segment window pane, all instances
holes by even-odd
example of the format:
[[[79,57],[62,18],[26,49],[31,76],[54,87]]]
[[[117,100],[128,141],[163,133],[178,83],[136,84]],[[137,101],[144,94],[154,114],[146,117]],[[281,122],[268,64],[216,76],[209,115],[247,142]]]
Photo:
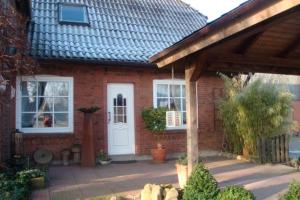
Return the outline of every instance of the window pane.
[[[157,98],[157,107],[164,107],[168,108],[168,99],[166,98]]]
[[[38,116],[38,127],[41,128],[48,127],[52,127],[53,117],[52,113],[39,113]]]
[[[179,98],[171,98],[170,101],[170,109],[173,110],[177,111],[181,111],[181,99]]]
[[[117,107],[117,111],[116,114],[121,115],[123,115],[123,109],[125,108],[121,107]]]
[[[186,124],[186,112],[182,112],[182,116],[183,124]]]
[[[54,98],[54,111],[68,111],[68,98],[66,97],[57,97],[59,98]]]
[[[181,110],[186,111],[186,99],[184,98],[182,99],[182,103],[183,109]]]
[[[75,6],[65,5],[61,5],[61,20],[65,21],[74,22],[85,22],[85,10],[84,12],[85,7],[83,6]]]
[[[170,85],[170,96],[173,97],[181,97],[180,86],[181,85]]]
[[[35,81],[25,81],[21,83],[22,96],[36,96],[37,85]]]
[[[168,97],[168,85],[166,84],[158,84],[157,87],[157,97]]]
[[[182,97],[185,97],[186,95],[186,90],[185,85],[182,85]]]
[[[36,120],[35,115],[34,113],[23,113],[22,116],[22,120],[21,118],[22,124],[22,128],[30,128],[35,127],[35,122],[36,124],[35,118]]]
[[[68,82],[54,82],[52,83],[53,85],[54,90],[53,92],[54,96],[68,96],[69,90],[69,86]]]
[[[53,96],[54,94],[53,95],[54,87],[54,83],[52,82],[46,82],[42,81],[44,82],[38,82],[38,95],[41,96]]]
[[[68,114],[60,113],[58,113],[54,115],[54,126],[57,127],[68,127]]]
[[[49,97],[39,97],[38,100],[39,100],[38,103],[38,111],[41,112],[50,112],[48,111],[52,112],[53,110],[53,98]]]
[[[117,115],[117,123],[123,123],[123,115]]]
[[[118,94],[117,97],[117,106],[123,106],[123,102],[124,104],[123,99],[123,98],[122,94]]]
[[[22,100],[22,111],[25,112],[36,112],[36,97],[23,97]]]

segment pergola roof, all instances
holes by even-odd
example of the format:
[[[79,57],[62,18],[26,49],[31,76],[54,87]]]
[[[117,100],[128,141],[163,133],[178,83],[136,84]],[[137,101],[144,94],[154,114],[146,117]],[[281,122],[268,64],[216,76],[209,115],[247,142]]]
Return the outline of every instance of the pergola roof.
[[[213,22],[202,28],[183,40],[155,55],[150,58],[150,61],[157,64],[160,68],[173,65],[183,66],[187,59],[196,61],[202,63],[198,70],[205,71],[211,71],[248,72],[260,72],[290,74],[300,74],[300,0],[253,0],[247,2]]]

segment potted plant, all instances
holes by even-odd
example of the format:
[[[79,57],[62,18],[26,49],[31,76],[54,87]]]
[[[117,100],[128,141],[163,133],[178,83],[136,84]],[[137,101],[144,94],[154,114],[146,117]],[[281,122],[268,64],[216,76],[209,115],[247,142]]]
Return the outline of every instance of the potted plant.
[[[24,170],[17,173],[17,178],[20,183],[25,185],[29,183],[31,188],[34,189],[41,189],[45,187],[45,172],[42,171],[38,169],[32,169],[28,170]]]
[[[183,154],[183,155],[179,157],[179,158],[176,162],[176,167],[178,178],[178,180],[180,188],[184,188],[186,184],[188,177],[188,167],[187,154]]]
[[[102,150],[101,149],[98,156],[98,160],[101,165],[107,165],[111,163],[111,158]]]
[[[161,163],[165,161],[166,157],[166,150],[160,142],[159,140],[161,135],[165,133],[164,132],[166,128],[166,108],[145,108],[142,112],[142,117],[144,121],[146,129],[147,129],[152,132],[155,136],[157,140],[157,143],[156,148],[151,149],[152,158],[155,163]]]
[[[91,106],[93,107],[85,108],[81,108],[77,110],[83,113],[84,113],[83,126],[82,146],[81,151],[82,152],[81,159],[81,165],[87,167],[91,167],[95,166],[96,162],[95,161],[96,154],[95,156],[94,139],[94,135],[92,123],[92,119],[93,113],[94,113],[101,109],[100,108],[96,106]]]

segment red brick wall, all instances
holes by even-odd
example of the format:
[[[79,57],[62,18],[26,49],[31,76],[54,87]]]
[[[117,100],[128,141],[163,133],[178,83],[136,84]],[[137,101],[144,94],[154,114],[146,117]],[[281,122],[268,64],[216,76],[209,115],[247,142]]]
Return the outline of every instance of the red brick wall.
[[[51,65],[43,66],[39,73],[41,74],[65,76],[72,76],[74,80],[74,134],[67,135],[65,134],[43,134],[27,135],[25,138],[25,151],[29,154],[41,147],[47,148],[54,152],[57,159],[59,158],[59,152],[65,148],[69,148],[72,144],[81,139],[83,115],[75,110],[81,107],[87,107],[93,105],[98,105],[101,109],[98,113],[94,115],[94,130],[96,137],[96,142],[97,150],[102,149],[107,149],[107,123],[106,108],[107,90],[106,88],[108,83],[134,83],[135,119],[136,145],[136,154],[141,155],[149,154],[151,149],[156,143],[156,139],[152,134],[145,130],[141,116],[141,112],[144,107],[152,106],[153,102],[153,79],[162,79],[171,77],[170,72],[165,73],[159,72],[155,69],[131,68],[118,68],[114,67],[106,68],[97,66],[79,65],[68,65],[64,67],[56,63]],[[200,149],[219,149],[221,144],[222,134],[216,123],[215,110],[215,98],[219,95],[223,85],[221,80],[214,76],[203,76],[198,83],[199,125],[199,141]],[[167,131],[165,135],[160,138],[162,142],[170,152],[183,152],[186,148],[186,131]]]
[[[8,87],[5,92],[6,93],[0,94],[0,163],[10,158],[11,152],[11,135],[13,128],[12,121],[12,117],[11,113],[13,110],[10,103],[10,90]]]

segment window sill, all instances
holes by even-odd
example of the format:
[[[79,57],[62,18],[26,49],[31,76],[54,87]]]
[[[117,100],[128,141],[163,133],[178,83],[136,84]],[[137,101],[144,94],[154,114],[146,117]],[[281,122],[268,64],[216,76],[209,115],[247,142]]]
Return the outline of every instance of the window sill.
[[[45,132],[38,132],[40,133],[32,132],[22,132],[21,130],[22,134],[26,137],[27,136],[37,136],[42,137],[46,136],[44,137],[49,136],[70,136],[74,134],[73,132],[51,132],[53,133]]]
[[[187,130],[186,127],[179,127],[177,128],[167,128],[165,131],[165,133],[186,133]]]
[[[45,129],[39,128],[33,129],[35,128],[27,128],[29,129],[22,128],[24,129],[19,129],[21,133],[22,132],[25,135],[29,134],[42,135],[47,135],[64,134],[68,135],[69,134],[73,134],[74,131],[73,128],[65,128],[49,129]]]

